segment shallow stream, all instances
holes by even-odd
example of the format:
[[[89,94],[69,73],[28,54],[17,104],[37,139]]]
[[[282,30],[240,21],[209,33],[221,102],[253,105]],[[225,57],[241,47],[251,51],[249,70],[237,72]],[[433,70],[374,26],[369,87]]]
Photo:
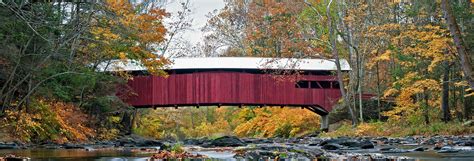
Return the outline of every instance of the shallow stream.
[[[98,150],[74,149],[4,149],[0,149],[0,156],[3,156],[7,154],[12,154],[20,156],[30,157],[32,161],[146,161],[154,153],[149,153],[124,149]],[[474,151],[462,151],[454,153],[438,153],[435,151],[425,151],[423,152],[395,153],[383,154],[390,156],[404,156],[412,158],[415,161],[474,161]],[[208,156],[210,158],[224,160],[240,160],[233,157],[235,154],[231,151],[218,151],[196,150],[188,150],[188,152],[197,153]],[[375,151],[354,151],[354,153],[378,153]],[[306,158],[294,158],[300,160],[309,160]]]

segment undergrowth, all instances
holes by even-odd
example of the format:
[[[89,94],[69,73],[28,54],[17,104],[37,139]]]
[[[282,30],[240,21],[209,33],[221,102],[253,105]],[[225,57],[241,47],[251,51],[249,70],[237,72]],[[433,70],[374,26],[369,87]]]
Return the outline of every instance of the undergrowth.
[[[369,136],[374,137],[378,136],[401,137],[406,136],[421,135],[425,136],[440,135],[461,135],[470,134],[474,133],[474,126],[465,126],[460,122],[455,121],[446,123],[440,121],[427,124],[403,124],[390,122],[386,122],[374,121],[376,122],[362,123],[357,126],[358,127],[352,128],[351,122],[343,122],[341,126],[335,130],[326,133],[322,133],[321,136],[326,137],[334,137],[345,136],[354,137]]]
[[[52,141],[57,143],[74,142],[83,142],[96,135],[94,130],[86,123],[90,122],[90,118],[74,105],[60,102],[47,102],[40,100],[31,104],[27,113],[26,109],[15,111],[6,110],[4,116],[0,121],[0,128],[8,129],[12,138],[24,142],[37,142]]]

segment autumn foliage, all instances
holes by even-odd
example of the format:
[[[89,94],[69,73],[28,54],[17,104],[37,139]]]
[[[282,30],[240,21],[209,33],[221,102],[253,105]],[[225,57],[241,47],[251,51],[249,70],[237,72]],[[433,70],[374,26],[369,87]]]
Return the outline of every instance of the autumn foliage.
[[[250,56],[271,57],[301,57],[313,54],[314,50],[305,37],[300,23],[302,23],[299,18],[299,14],[302,10],[304,6],[300,1],[280,1],[266,0],[264,1],[255,1],[249,4],[249,11],[247,17],[248,19],[245,31],[246,39],[245,43],[246,47],[246,55]],[[300,56],[294,56],[298,54]]]
[[[243,109],[238,112],[239,125],[234,130],[235,134],[242,137],[292,137],[299,136],[313,132],[317,131],[319,128],[319,116],[316,114],[308,110],[299,108],[289,108],[270,107],[266,108],[248,109]]]
[[[236,135],[242,137],[291,137],[300,136],[318,131],[319,129],[319,116],[309,110],[298,108],[291,108],[269,107],[261,108],[249,107],[245,108],[225,107],[218,108],[214,107],[194,108],[190,107],[185,109],[168,109],[146,110],[135,131],[139,134],[156,138],[172,138],[177,139],[190,138],[209,137],[211,138],[226,135]]]
[[[170,16],[162,7],[151,5],[159,1],[104,0],[99,3],[62,2],[58,3],[37,3],[9,1],[0,5],[0,129],[13,137],[24,142],[39,142],[52,141],[60,143],[86,141],[91,138],[112,140],[119,135],[133,133],[160,139],[182,139],[192,137],[214,137],[224,135],[237,135],[241,137],[291,137],[305,135],[319,130],[319,116],[305,109],[284,107],[244,107],[209,107],[178,109],[136,109],[127,105],[116,96],[116,89],[130,78],[130,73],[124,72],[111,73],[100,71],[100,64],[127,62],[142,64],[147,70],[140,73],[164,76],[168,74],[163,70],[170,62],[164,55],[163,43],[171,37],[164,20]],[[340,76],[341,92],[348,96],[343,101],[347,111],[357,111],[357,118],[362,123],[353,127],[343,120],[337,130],[324,135],[329,136],[373,136],[388,135],[393,136],[447,134],[456,135],[473,133],[473,126],[465,127],[462,122],[471,120],[474,101],[472,70],[474,35],[472,1],[336,1],[306,0],[254,0],[250,1],[228,0],[225,7],[211,15],[205,30],[205,50],[198,56],[242,56],[343,59],[348,61],[352,70],[345,72],[321,72]],[[374,95],[369,101],[361,97],[365,94]],[[168,28],[186,28],[188,23]],[[351,118],[355,124],[356,116],[351,112]],[[180,21],[184,19],[186,14],[181,13]],[[339,120],[349,119],[343,114]],[[160,153],[164,156],[177,154]],[[184,46],[192,50],[192,46]],[[119,91],[128,94],[134,93]]]
[[[97,55],[102,60],[108,60],[119,59],[126,62],[133,61],[142,63],[148,70],[151,74],[160,75],[167,75],[162,71],[163,66],[169,63],[164,57],[159,55],[159,50],[157,45],[163,42],[167,31],[162,21],[168,14],[163,9],[155,8],[147,9],[141,4],[132,4],[128,1],[122,0],[117,1],[113,0],[107,0],[104,9],[105,15],[97,15],[96,19],[97,23],[92,27],[90,33],[93,39],[84,49],[83,53]]]
[[[88,115],[84,113],[78,108],[72,104],[57,102],[48,102],[41,100],[36,102],[31,111],[6,111],[6,116],[0,121],[2,124],[2,128],[6,128],[12,131],[13,138],[17,138],[25,142],[53,141],[57,143],[76,142],[84,142],[95,136],[95,131],[90,124],[92,118]]]
[[[448,32],[440,27],[431,25],[421,26],[393,24],[387,24],[385,25],[372,27],[368,35],[380,39],[384,38],[390,42],[390,47],[387,47],[383,53],[374,57],[373,61],[367,65],[372,68],[375,63],[379,62],[383,64],[390,61],[398,64],[395,68],[389,69],[393,73],[391,85],[384,93],[384,97],[392,96],[396,96],[397,107],[392,110],[384,114],[395,120],[400,120],[403,116],[415,114],[418,111],[440,106],[441,83],[439,72],[442,67],[442,63],[446,62],[449,64],[453,61],[454,57],[452,45],[452,41],[448,36]],[[428,95],[427,99],[423,100],[419,95]]]

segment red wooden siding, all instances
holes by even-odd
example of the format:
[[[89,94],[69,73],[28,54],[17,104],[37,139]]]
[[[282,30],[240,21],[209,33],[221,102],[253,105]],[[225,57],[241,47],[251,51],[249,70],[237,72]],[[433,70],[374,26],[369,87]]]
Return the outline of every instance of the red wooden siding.
[[[123,99],[131,105],[137,107],[168,107],[178,106],[235,105],[278,106],[318,106],[323,108],[327,111],[331,111],[332,107],[341,95],[339,89],[295,88],[295,81],[276,79],[268,74],[257,74],[238,72],[214,71],[212,72],[201,72],[185,74],[170,74],[167,78],[152,76],[137,76],[128,82],[128,84],[136,95],[132,95]],[[297,80],[332,81],[337,81],[335,76],[299,75]]]

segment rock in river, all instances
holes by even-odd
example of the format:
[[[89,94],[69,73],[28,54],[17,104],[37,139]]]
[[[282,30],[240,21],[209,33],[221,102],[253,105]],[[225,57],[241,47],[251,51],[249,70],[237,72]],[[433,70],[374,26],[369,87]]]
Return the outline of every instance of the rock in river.
[[[342,138],[334,138],[336,139],[332,139],[326,140],[320,143],[320,146],[322,146],[324,150],[324,146],[329,144],[334,145],[340,145],[351,148],[370,149],[374,148],[374,147],[373,143],[369,140],[361,140]],[[329,150],[334,150],[332,149],[326,149]],[[331,147],[327,147],[325,148],[329,148]]]
[[[131,136],[125,136],[118,139],[116,143],[116,146],[135,147],[160,147],[164,144],[161,142],[156,140],[144,138],[139,136],[133,135],[129,135]]]
[[[328,150],[337,150],[342,148],[342,146],[338,144],[332,143],[327,143],[329,144],[324,144],[321,148],[321,149]]]
[[[19,149],[19,146],[15,143],[4,143],[0,142],[0,149]]]
[[[210,140],[210,142],[205,143],[201,146],[204,147],[231,147],[244,146],[246,145],[243,141],[238,138],[234,136],[225,136],[212,140]]]

